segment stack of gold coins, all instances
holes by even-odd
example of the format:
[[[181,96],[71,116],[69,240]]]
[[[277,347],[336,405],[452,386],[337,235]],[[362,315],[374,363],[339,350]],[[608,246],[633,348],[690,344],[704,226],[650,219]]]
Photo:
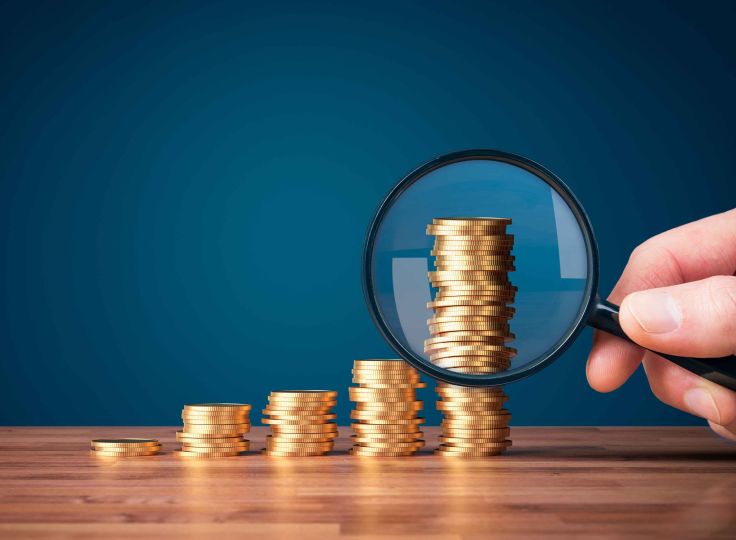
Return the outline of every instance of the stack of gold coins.
[[[424,422],[423,418],[416,416],[424,404],[416,399],[416,389],[426,387],[425,383],[420,382],[418,372],[402,360],[376,360],[355,360],[353,371],[353,382],[359,386],[349,388],[351,402],[356,402],[356,408],[351,413],[354,445],[351,450],[352,455],[367,456],[400,456],[411,455],[424,445],[423,434],[419,426]]]
[[[425,351],[433,363],[448,370],[471,374],[492,374],[508,369],[517,351],[506,344],[514,339],[509,323],[515,310],[508,305],[514,302],[516,289],[509,280],[508,273],[514,270],[514,258],[511,254],[514,243],[514,235],[507,234],[506,227],[512,223],[509,218],[440,218],[427,225],[427,234],[435,236],[434,249],[430,252],[435,258],[435,271],[429,272],[430,283],[437,291],[435,299],[426,306],[435,312],[428,322],[431,337],[425,343]],[[442,455],[467,456],[483,456],[500,454],[510,445],[508,423],[511,415],[502,407],[507,397],[501,388],[472,388],[441,383],[436,387],[440,399],[436,405],[443,414],[441,443],[436,452]]]
[[[337,392],[325,390],[286,390],[270,392],[268,406],[261,412],[264,414],[263,423],[270,426],[271,434],[267,436],[265,448],[263,454],[271,456],[314,456],[327,454],[334,447],[334,440],[338,434],[335,421],[336,415],[331,410],[336,404]]]
[[[155,439],[131,438],[123,438],[121,439],[96,439],[91,442],[92,453],[97,456],[116,457],[128,457],[149,456],[158,454],[161,448],[159,441]]]
[[[250,429],[249,413],[252,407],[248,404],[228,403],[185,404],[182,414],[184,426],[182,431],[176,432],[177,440],[183,444],[179,455],[190,457],[224,457],[237,456],[249,449],[249,441],[243,437]]]

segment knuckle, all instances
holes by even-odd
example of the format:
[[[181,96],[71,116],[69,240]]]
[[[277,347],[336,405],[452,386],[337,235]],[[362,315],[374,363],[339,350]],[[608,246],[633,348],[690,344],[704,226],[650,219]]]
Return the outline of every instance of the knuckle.
[[[736,342],[736,277],[724,276],[716,276],[706,280],[706,288],[705,301],[708,302],[708,308],[711,312],[714,323],[721,327],[722,331],[730,333]]]
[[[637,246],[631,253],[627,267],[632,276],[633,286],[632,292],[636,290],[642,290],[678,284],[683,282],[682,272],[676,258],[671,251],[652,239],[650,239]]]

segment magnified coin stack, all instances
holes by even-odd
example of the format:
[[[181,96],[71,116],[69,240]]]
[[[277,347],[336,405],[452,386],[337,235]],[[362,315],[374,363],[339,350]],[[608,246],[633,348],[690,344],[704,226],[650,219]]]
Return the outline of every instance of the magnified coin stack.
[[[97,456],[114,457],[130,457],[149,456],[158,454],[161,448],[159,441],[155,439],[129,438],[121,439],[96,439],[91,441],[92,453]]]
[[[333,449],[334,441],[338,434],[335,421],[336,415],[331,410],[336,404],[337,392],[325,390],[272,391],[268,397],[269,403],[263,411],[263,423],[269,425],[271,434],[267,436],[265,448],[263,454],[271,456],[316,456],[326,454]]]
[[[430,252],[435,258],[435,271],[429,272],[429,280],[437,292],[434,300],[426,306],[435,312],[428,322],[431,337],[425,341],[425,351],[433,363],[448,370],[472,374],[489,374],[507,370],[517,351],[506,344],[514,339],[509,324],[515,310],[508,305],[514,302],[516,289],[509,280],[508,273],[514,270],[514,258],[511,254],[515,239],[506,230],[512,219],[504,218],[440,218],[427,225],[427,234],[435,237],[434,249]],[[435,453],[452,456],[485,456],[501,454],[510,444],[508,423],[511,417],[503,405],[507,398],[501,388],[475,388],[439,383],[437,408],[443,413],[441,444]]]
[[[402,360],[378,360],[355,360],[353,370],[353,383],[359,386],[349,388],[350,400],[356,402],[356,407],[351,413],[354,445],[351,450],[352,455],[384,457],[413,455],[419,448],[424,446],[423,434],[419,427],[424,422],[423,418],[416,416],[423,406],[423,402],[416,399],[416,389],[426,387],[425,383],[420,382],[419,375],[415,369]]]
[[[179,455],[190,457],[224,457],[237,456],[249,449],[249,441],[243,437],[250,429],[249,415],[251,408],[249,404],[227,403],[186,404],[181,414],[184,423],[183,430],[176,433],[177,440],[183,444]]]

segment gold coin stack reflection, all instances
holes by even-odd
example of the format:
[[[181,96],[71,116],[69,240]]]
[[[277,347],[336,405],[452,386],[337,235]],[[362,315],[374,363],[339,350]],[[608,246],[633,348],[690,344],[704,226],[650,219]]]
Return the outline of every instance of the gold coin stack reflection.
[[[349,388],[350,400],[356,402],[356,409],[351,411],[354,445],[351,450],[352,454],[362,456],[400,456],[411,455],[425,444],[419,427],[425,420],[417,416],[423,405],[421,401],[416,400],[416,388],[426,388],[426,384],[420,382],[418,372],[412,367],[402,360],[355,360],[353,371],[353,382],[359,386]]]
[[[129,438],[121,439],[96,439],[91,441],[92,453],[97,456],[114,457],[132,457],[149,456],[158,454],[161,448],[159,441],[155,439]]]
[[[323,390],[271,391],[268,406],[261,412],[264,414],[263,423],[269,425],[271,434],[267,436],[265,448],[263,454],[273,456],[316,456],[326,454],[333,449],[334,441],[338,434],[335,421],[336,416],[331,409],[336,405],[337,391]]]
[[[430,252],[435,258],[435,271],[429,272],[430,283],[438,290],[435,299],[426,306],[434,311],[434,315],[428,322],[431,337],[425,343],[425,351],[433,363],[448,370],[472,374],[489,374],[507,370],[516,351],[505,344],[514,339],[509,326],[515,310],[507,305],[514,302],[516,289],[508,279],[508,272],[514,271],[513,235],[507,234],[506,227],[511,224],[511,219],[503,218],[436,218],[427,228],[427,234],[435,236],[434,249]],[[443,414],[441,443],[436,452],[441,455],[466,456],[484,456],[500,454],[510,445],[508,424],[511,417],[503,405],[507,398],[501,388],[475,388],[437,383],[438,408]]]
[[[183,444],[179,455],[190,457],[225,457],[236,456],[249,449],[249,441],[242,436],[250,430],[249,414],[252,407],[248,404],[226,403],[186,404],[181,414],[184,423],[183,430],[176,433],[177,440]]]

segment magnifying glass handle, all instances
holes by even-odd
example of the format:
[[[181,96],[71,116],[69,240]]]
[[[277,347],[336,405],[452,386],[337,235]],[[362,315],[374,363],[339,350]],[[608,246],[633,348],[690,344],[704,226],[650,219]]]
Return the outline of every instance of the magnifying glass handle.
[[[689,371],[729,389],[736,391],[736,356],[729,356],[718,358],[694,358],[682,357],[651,351]],[[632,342],[622,329],[619,322],[619,306],[597,297],[595,306],[589,319],[589,324],[593,327],[626,340]]]

